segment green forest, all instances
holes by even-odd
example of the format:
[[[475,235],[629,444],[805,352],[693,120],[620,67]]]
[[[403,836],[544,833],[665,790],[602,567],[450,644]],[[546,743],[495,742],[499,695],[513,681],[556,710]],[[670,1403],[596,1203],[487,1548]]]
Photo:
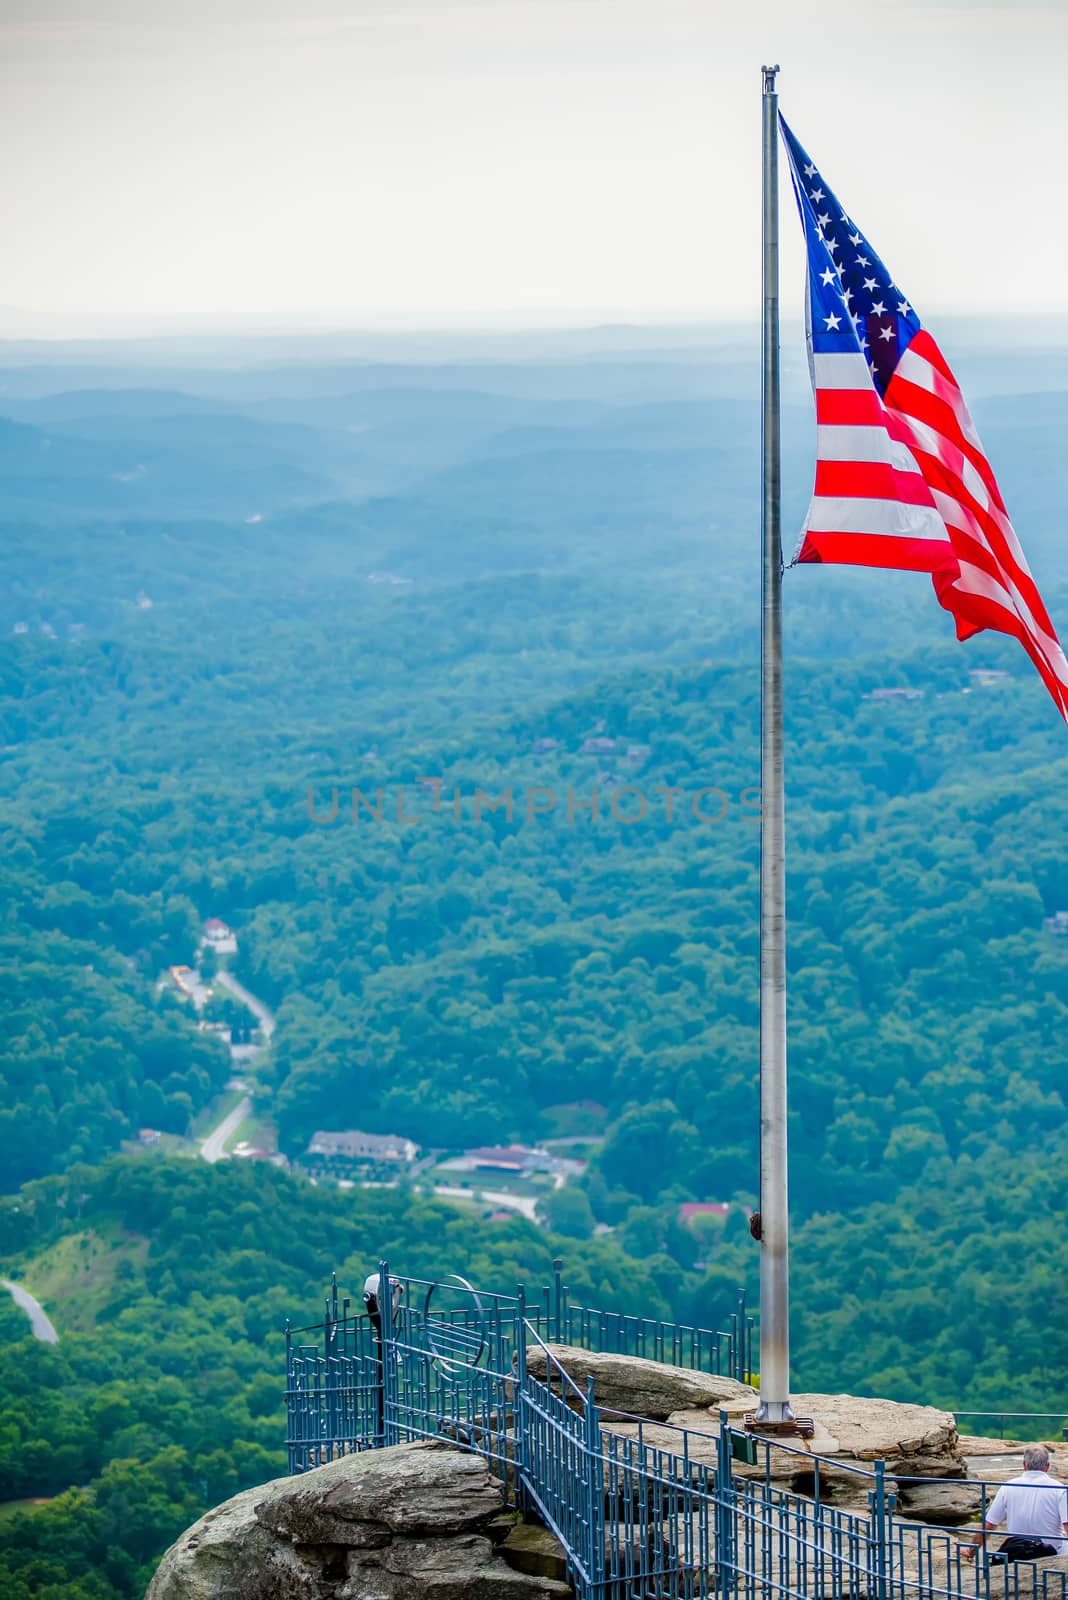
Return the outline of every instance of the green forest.
[[[759,784],[754,396],[734,349],[618,360],[242,364],[160,369],[114,353],[88,374],[62,363],[5,369],[0,546],[0,1274],[37,1294],[60,1334],[55,1346],[34,1341],[22,1311],[0,1298],[0,1591],[12,1600],[137,1600],[163,1548],[204,1508],[283,1469],[283,1325],[313,1319],[333,1268],[351,1292],[383,1253],[406,1273],[449,1269],[500,1288],[541,1281],[559,1253],[577,1299],[720,1327],[759,1273],[745,1212],[757,1202],[757,883]],[[1045,924],[1068,907],[1065,733],[1020,648],[990,636],[959,647],[923,578],[797,569],[786,574],[793,1345],[798,1389],[846,1388],[976,1410],[1068,1408],[1068,1295],[1063,1280],[1068,943]],[[250,1097],[295,1162],[317,1129],[397,1133],[446,1155],[479,1144],[586,1138],[589,1165],[541,1205],[546,1227],[465,1212],[410,1187],[341,1190],[264,1164],[173,1155],[232,1078],[229,1053],[163,976],[192,961],[207,917],[237,930],[232,972],[276,1014],[274,1038],[247,1069]],[[1037,392],[1034,368],[964,342],[958,366],[1054,618],[1068,618],[1061,396]],[[796,377],[788,381],[786,468],[795,525],[809,484],[812,440]],[[731,1202],[725,1224],[695,1232],[679,1219],[684,1201]]]

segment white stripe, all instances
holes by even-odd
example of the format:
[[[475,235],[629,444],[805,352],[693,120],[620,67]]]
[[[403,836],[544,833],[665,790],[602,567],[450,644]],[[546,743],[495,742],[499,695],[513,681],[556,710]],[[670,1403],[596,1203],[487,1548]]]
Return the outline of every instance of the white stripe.
[[[933,455],[945,465],[952,467],[952,463],[945,461],[946,452],[949,446],[943,435],[924,422],[903,412],[894,413],[905,423],[915,438],[918,445],[927,453]],[[958,447],[952,447],[958,459],[961,453]]]
[[[809,531],[816,533],[853,533],[903,537],[911,539],[939,540],[948,544],[949,538],[944,522],[934,507],[907,504],[896,500],[813,496],[806,524]]]
[[[869,462],[874,464],[889,465],[900,470],[919,474],[920,469],[913,454],[905,444],[892,438],[884,427],[852,424],[839,425],[821,424],[817,428],[817,459],[823,461]]]
[[[984,511],[989,511],[993,509],[986,487],[980,475],[972,463],[965,456],[962,461],[960,476],[962,484]]]
[[[913,348],[911,343],[900,358],[896,370],[896,374],[931,393],[935,393],[935,368]]]
[[[897,374],[907,381],[921,387],[944,401],[953,412],[963,435],[975,449],[985,454],[976,428],[958,387],[955,382],[950,381],[910,345],[899,361]]]
[[[874,387],[866,359],[858,352],[839,353],[813,353],[814,384],[817,391],[822,389],[835,390],[857,389],[873,391]]]
[[[990,549],[985,533],[971,509],[953,495],[941,489],[932,488],[931,493],[936,506],[948,527],[959,529],[977,542],[982,548]]]

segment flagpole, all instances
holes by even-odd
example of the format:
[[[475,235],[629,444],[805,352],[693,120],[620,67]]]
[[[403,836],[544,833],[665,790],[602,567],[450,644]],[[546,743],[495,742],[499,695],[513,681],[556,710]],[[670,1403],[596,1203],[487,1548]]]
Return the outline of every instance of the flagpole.
[[[785,883],[784,764],[782,658],[778,202],[778,115],[775,67],[763,67],[763,321],[761,719],[760,934],[760,1397],[756,1423],[790,1423],[793,1417],[790,1402],[787,1122]]]

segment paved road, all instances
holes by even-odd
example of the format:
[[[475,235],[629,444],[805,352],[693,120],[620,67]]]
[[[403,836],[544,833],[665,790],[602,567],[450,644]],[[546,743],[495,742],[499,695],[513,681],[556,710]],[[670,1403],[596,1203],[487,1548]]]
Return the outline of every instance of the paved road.
[[[500,1191],[467,1189],[459,1186],[439,1185],[433,1188],[432,1192],[445,1198],[460,1198],[476,1202],[483,1202],[501,1209],[513,1210],[535,1222],[537,1198]]]
[[[6,1279],[0,1279],[0,1286],[9,1292],[18,1306],[25,1312],[29,1318],[34,1337],[43,1342],[54,1344],[58,1343],[58,1333],[40,1304],[27,1290]]]
[[[226,1142],[236,1130],[242,1121],[252,1114],[252,1098],[246,1095],[237,1104],[202,1142],[200,1152],[201,1157],[210,1163],[214,1163],[225,1157],[227,1153],[224,1148]]]
[[[275,1019],[269,1009],[228,972],[220,968],[216,981],[229,991],[238,999],[245,1004],[256,1017],[266,1038],[270,1040],[275,1028]]]

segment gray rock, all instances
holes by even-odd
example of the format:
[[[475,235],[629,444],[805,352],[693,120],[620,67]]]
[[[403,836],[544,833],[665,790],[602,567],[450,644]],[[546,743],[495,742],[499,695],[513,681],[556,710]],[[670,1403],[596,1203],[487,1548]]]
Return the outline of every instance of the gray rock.
[[[979,1486],[952,1482],[927,1482],[914,1479],[899,1481],[897,1494],[899,1510],[909,1518],[937,1526],[959,1526],[978,1517],[981,1507],[981,1490]]]
[[[962,1478],[969,1475],[966,1461],[954,1453],[948,1452],[942,1455],[917,1455],[886,1456],[885,1463],[887,1472],[902,1481],[912,1478]]]
[[[521,1522],[514,1525],[503,1544],[501,1552],[504,1558],[515,1570],[535,1576],[552,1578],[565,1583],[567,1578],[567,1562],[564,1548],[549,1529],[534,1523]]]
[[[265,1527],[295,1543],[330,1543],[366,1547],[386,1545],[394,1533],[418,1534],[456,1532],[482,1524],[502,1510],[502,1492],[481,1457],[428,1442],[344,1457],[300,1476],[279,1480],[265,1487],[255,1515]]]
[[[147,1592],[146,1600],[251,1600],[318,1600],[322,1593],[319,1570],[305,1562],[291,1547],[280,1545],[256,1520],[255,1504],[263,1491],[255,1489],[242,1493],[209,1512],[182,1535],[163,1558]]]
[[[589,1376],[593,1378],[595,1396],[598,1406],[656,1420],[665,1420],[672,1412],[688,1408],[717,1407],[723,1403],[756,1405],[755,1391],[736,1380],[635,1357],[588,1351],[565,1345],[548,1345],[548,1350],[584,1394]],[[527,1349],[527,1365],[531,1375],[545,1382],[547,1362],[544,1350],[537,1346]]]
[[[283,1478],[241,1494],[210,1512],[188,1530],[164,1556],[145,1600],[423,1600],[560,1600],[569,1593],[565,1585],[512,1570],[491,1542],[503,1505],[503,1494],[480,1457],[433,1444],[417,1443],[342,1458],[295,1478]]]
[[[795,1414],[811,1416],[834,1444],[829,1452],[866,1461],[925,1457],[941,1462],[950,1461],[958,1468],[961,1462],[954,1414],[928,1406],[846,1394],[800,1394],[791,1397]]]

